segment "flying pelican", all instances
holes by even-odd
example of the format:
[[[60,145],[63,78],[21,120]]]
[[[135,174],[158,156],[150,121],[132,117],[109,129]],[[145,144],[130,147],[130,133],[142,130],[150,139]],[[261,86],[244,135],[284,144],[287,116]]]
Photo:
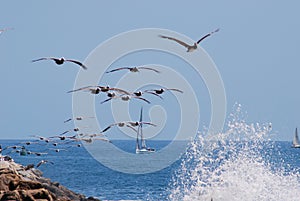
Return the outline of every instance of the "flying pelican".
[[[112,142],[108,139],[104,138],[80,138],[79,140],[83,141],[87,143],[91,143],[95,140],[99,140],[111,143]]]
[[[148,103],[149,105],[150,103],[151,102],[146,99],[139,96],[127,94],[117,95],[113,93],[109,93],[108,96],[109,98],[101,102],[101,104],[102,104],[109,101],[113,99],[120,99],[124,101],[128,101],[132,99],[133,98],[139,99],[144,101]]]
[[[99,136],[103,137],[107,136],[101,133],[95,133],[93,134],[82,134],[84,135],[81,137],[85,137],[94,138]]]
[[[197,49],[197,46],[200,42],[214,33],[219,31],[219,29],[217,29],[207,34],[201,38],[196,42],[192,45],[186,44],[185,42],[181,41],[178,39],[172,37],[161,35],[158,36],[165,39],[167,39],[172,40],[187,48],[187,52],[191,52]]]
[[[133,92],[134,95],[139,97],[146,93],[149,93],[154,95],[162,99],[164,98],[162,97],[158,94],[149,92],[139,91],[135,91],[137,92]]]
[[[153,71],[157,73],[159,73],[161,72],[153,68],[147,67],[139,66],[137,67],[123,67],[114,69],[106,72],[107,73],[109,73],[121,70],[129,70],[131,72],[140,72],[140,70],[148,70]]]
[[[72,128],[74,129],[67,130],[60,134],[59,136],[61,136],[69,132],[74,131],[72,132],[77,132],[81,130],[77,127],[78,128]],[[83,128],[87,128],[87,126],[85,127],[81,127]],[[50,137],[48,138],[52,138],[54,137]]]
[[[150,122],[138,122],[130,121],[126,121],[124,122],[120,122],[114,123],[108,126],[104,129],[103,129],[101,133],[103,133],[110,129],[110,128],[115,126],[122,127],[126,126],[136,131],[136,130],[133,128],[138,126],[141,125],[145,125],[143,124],[147,125],[156,126],[156,125]]]
[[[49,149],[53,150],[58,153],[62,151],[68,151],[65,149],[55,149],[51,148]]]
[[[27,152],[28,155],[35,154],[36,156],[40,156],[48,154],[49,153],[41,152],[37,152],[27,151]]]
[[[158,89],[152,89],[146,90],[143,92],[148,93],[155,95],[160,95],[164,93],[166,91],[175,91],[181,93],[182,93],[184,92],[180,90],[175,88],[162,88]]]
[[[96,118],[94,117],[87,117],[77,116],[79,117],[70,118],[64,121],[64,123],[66,123],[72,120],[75,120],[80,121],[86,118]]]
[[[51,163],[53,166],[54,163],[50,161],[46,160],[41,160],[36,166],[37,168],[41,166],[42,164]]]
[[[77,89],[66,92],[69,93],[80,91],[88,91],[92,94],[99,94],[101,92],[107,92],[105,93],[112,91],[113,91],[123,94],[130,94],[130,93],[122,89],[118,88],[111,87],[107,86],[88,86],[84,87]]]
[[[3,149],[3,150],[10,149],[15,149],[24,147],[25,146],[11,145],[13,146],[8,146]]]
[[[53,60],[57,65],[61,65],[65,62],[71,62],[76,64],[80,66],[84,69],[87,70],[87,67],[85,65],[78,61],[70,59],[66,59],[62,57],[62,58],[46,57],[42,58],[41,58],[33,60],[31,61],[34,62],[44,60]]]
[[[36,135],[32,135],[32,137],[38,138],[38,139],[47,143],[49,143],[51,140],[48,138],[42,136]]]

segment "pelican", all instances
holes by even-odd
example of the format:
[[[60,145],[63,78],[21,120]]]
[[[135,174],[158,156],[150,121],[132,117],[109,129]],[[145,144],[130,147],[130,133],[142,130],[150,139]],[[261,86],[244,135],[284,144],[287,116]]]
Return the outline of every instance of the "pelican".
[[[48,154],[49,153],[41,152],[37,152],[27,151],[27,152],[28,155],[35,154],[36,156],[40,156]]]
[[[138,91],[132,93],[134,94],[134,95],[139,97],[146,93],[150,93],[150,92]],[[160,96],[160,95],[155,93],[151,93],[152,94],[162,99],[164,98]]]
[[[25,146],[11,145],[13,146],[8,146],[3,149],[3,150],[10,149],[15,149],[24,147]]]
[[[51,148],[49,149],[53,150],[58,153],[62,151],[68,151],[65,149],[55,149]]]
[[[31,61],[34,62],[35,62],[43,60],[53,60],[57,65],[61,65],[65,62],[70,62],[74,63],[78,65],[84,69],[87,70],[87,67],[85,65],[78,61],[70,59],[66,59],[62,57],[61,58],[47,57],[45,57],[43,58],[36,59]]]
[[[142,100],[148,103],[149,105],[150,103],[151,102],[146,99],[139,96],[127,94],[128,95],[122,94],[123,95],[110,94],[112,93],[108,94],[108,96],[109,98],[101,102],[101,104],[102,104],[109,101],[113,99],[120,99],[124,101],[128,101],[132,99],[133,98]]]
[[[75,120],[80,121],[86,118],[96,118],[94,117],[87,117],[77,116],[79,117],[70,118],[64,121],[64,123],[66,123],[72,120]]]
[[[20,142],[23,144],[29,145],[33,144],[37,144],[39,142],[35,142],[28,141],[24,142]]]
[[[148,70],[153,71],[157,73],[159,73],[161,72],[153,68],[140,66],[136,66],[138,67],[123,67],[114,69],[106,72],[107,73],[109,73],[121,70],[129,70],[131,72],[140,72],[140,70]]]
[[[184,42],[178,39],[172,37],[161,35],[158,36],[165,39],[167,39],[172,40],[187,48],[187,52],[191,52],[197,49],[197,47],[200,42],[214,33],[218,32],[220,30],[218,29],[215,30],[207,34],[201,38],[196,42],[192,45],[187,44]]]
[[[130,94],[130,93],[122,89],[118,88],[111,87],[107,86],[88,86],[84,87],[77,89],[66,92],[69,93],[80,91],[88,91],[92,94],[99,94],[100,92],[104,92],[109,93],[107,92],[113,91],[123,94]]]
[[[77,132],[81,130],[78,128],[72,128],[74,129],[67,130],[60,134],[59,136],[61,136],[69,132],[74,131],[72,132]],[[86,127],[81,127],[84,128],[88,128]],[[52,138],[54,137],[50,137],[48,138]],[[57,135],[56,137],[58,137]]]
[[[96,137],[101,136],[99,137],[103,137],[107,136],[101,133],[95,133],[93,134],[84,134],[83,137],[95,138]]]
[[[152,89],[146,90],[143,92],[148,93],[155,95],[160,95],[164,93],[166,91],[175,91],[181,93],[182,93],[184,92],[180,90],[175,88],[162,88],[158,89]]]
[[[114,123],[108,126],[104,129],[103,129],[101,133],[103,133],[110,129],[111,128],[115,126],[122,127],[124,127],[125,126],[130,128],[136,131],[137,130],[133,127],[137,127],[137,126],[146,124],[147,125],[156,126],[156,125],[150,122],[138,122],[130,121],[126,121],[124,122],[120,122]]]
[[[51,163],[53,166],[54,163],[50,161],[46,160],[41,160],[36,166],[37,168],[41,166],[42,164]]]
[[[49,143],[51,140],[48,138],[42,136],[36,135],[32,135],[32,137],[38,138],[38,139],[47,143]]]
[[[87,143],[91,143],[95,140],[99,140],[111,143],[111,141],[107,139],[103,138],[81,138],[79,139]]]

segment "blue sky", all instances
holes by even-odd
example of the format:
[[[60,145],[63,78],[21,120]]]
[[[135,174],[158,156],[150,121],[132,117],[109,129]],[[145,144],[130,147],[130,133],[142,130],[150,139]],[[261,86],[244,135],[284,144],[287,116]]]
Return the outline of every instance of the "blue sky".
[[[39,57],[52,56],[71,58],[83,61],[94,48],[104,41],[120,33],[141,28],[159,28],[172,30],[196,40],[208,32],[220,27],[221,31],[200,45],[213,59],[223,79],[227,98],[227,113],[230,113],[235,102],[241,103],[247,115],[247,122],[272,122],[275,139],[286,140],[291,140],[296,126],[300,126],[300,108],[299,77],[300,73],[299,62],[300,26],[299,1],[282,2],[278,1],[234,1],[230,0],[225,2],[211,1],[135,1],[18,1],[1,1],[0,28],[11,27],[15,29],[0,34],[0,81],[2,88],[0,107],[1,114],[0,119],[0,138],[25,138],[32,134],[45,135],[55,135],[73,126],[61,123],[72,115],[72,97],[65,92],[72,89],[79,69],[70,64],[59,67],[50,62],[37,63],[31,64],[31,60]],[[203,126],[208,123],[205,116],[199,126]],[[209,110],[204,109],[203,117]]]

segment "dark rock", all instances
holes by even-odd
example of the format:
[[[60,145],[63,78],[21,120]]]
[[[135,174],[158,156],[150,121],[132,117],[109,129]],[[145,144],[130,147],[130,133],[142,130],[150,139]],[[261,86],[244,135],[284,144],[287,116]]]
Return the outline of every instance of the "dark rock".
[[[18,192],[19,191],[7,191],[9,192],[4,192],[4,193],[1,198],[0,201],[12,201],[21,200],[21,198]]]
[[[98,201],[100,200],[92,197],[86,198],[83,194],[78,194],[72,191],[61,185],[57,182],[53,182],[49,179],[42,177],[42,172],[33,168],[28,166],[24,167],[21,165],[14,163],[12,159],[11,161],[0,161],[0,201],[18,200],[19,201],[37,201],[35,200],[44,201]]]

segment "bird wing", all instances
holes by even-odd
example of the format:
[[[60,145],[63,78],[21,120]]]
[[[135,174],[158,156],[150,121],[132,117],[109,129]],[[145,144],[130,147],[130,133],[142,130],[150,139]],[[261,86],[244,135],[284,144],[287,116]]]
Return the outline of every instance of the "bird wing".
[[[174,91],[178,92],[183,93],[183,91],[178,89],[172,88],[168,88],[164,90]]]
[[[70,118],[66,120],[63,122],[66,123],[72,120],[72,118]]]
[[[39,162],[36,166],[38,168],[41,164],[45,163],[43,160]]]
[[[144,101],[148,103],[149,105],[151,102],[144,98],[136,96],[133,96],[133,98],[136,98]]]
[[[147,67],[138,67],[138,69],[142,69],[151,70],[157,73],[159,73],[161,72],[153,68]]]
[[[130,95],[130,93],[125,90],[118,88],[109,88],[110,91],[115,91],[122,94]]]
[[[198,44],[203,40],[208,37],[214,33],[219,31],[219,29],[217,29],[207,34],[198,40],[197,43]]]
[[[111,100],[113,98],[109,98],[105,100],[100,103],[102,104]]]
[[[44,60],[54,60],[57,58],[48,57],[44,57],[42,58],[41,58],[33,60],[31,61],[34,62]]]
[[[110,129],[114,124],[110,125],[101,131],[103,133]]]
[[[76,60],[68,59],[64,60],[67,61],[72,62],[82,67],[83,69],[87,70],[87,67],[82,63]]]
[[[98,86],[85,86],[87,87],[83,87],[78,89],[68,91],[67,93],[77,92],[77,91],[89,89],[93,87],[100,87]]]
[[[157,125],[150,122],[139,122],[142,124],[150,125],[156,127]]]
[[[122,68],[118,68],[105,72],[108,73],[109,73],[121,70],[125,70],[125,69],[129,70],[132,68],[128,67],[120,67]]]
[[[164,98],[158,94],[157,95],[154,91],[153,93],[153,90],[145,90],[144,93],[146,93],[154,95],[162,99]]]
[[[137,129],[136,130],[133,126],[129,125],[125,125],[130,128],[137,133],[138,132]]]
[[[191,47],[191,46],[184,42],[178,39],[172,37],[161,35],[158,36],[165,39],[167,39],[172,40],[182,45],[187,48],[190,47]]]

